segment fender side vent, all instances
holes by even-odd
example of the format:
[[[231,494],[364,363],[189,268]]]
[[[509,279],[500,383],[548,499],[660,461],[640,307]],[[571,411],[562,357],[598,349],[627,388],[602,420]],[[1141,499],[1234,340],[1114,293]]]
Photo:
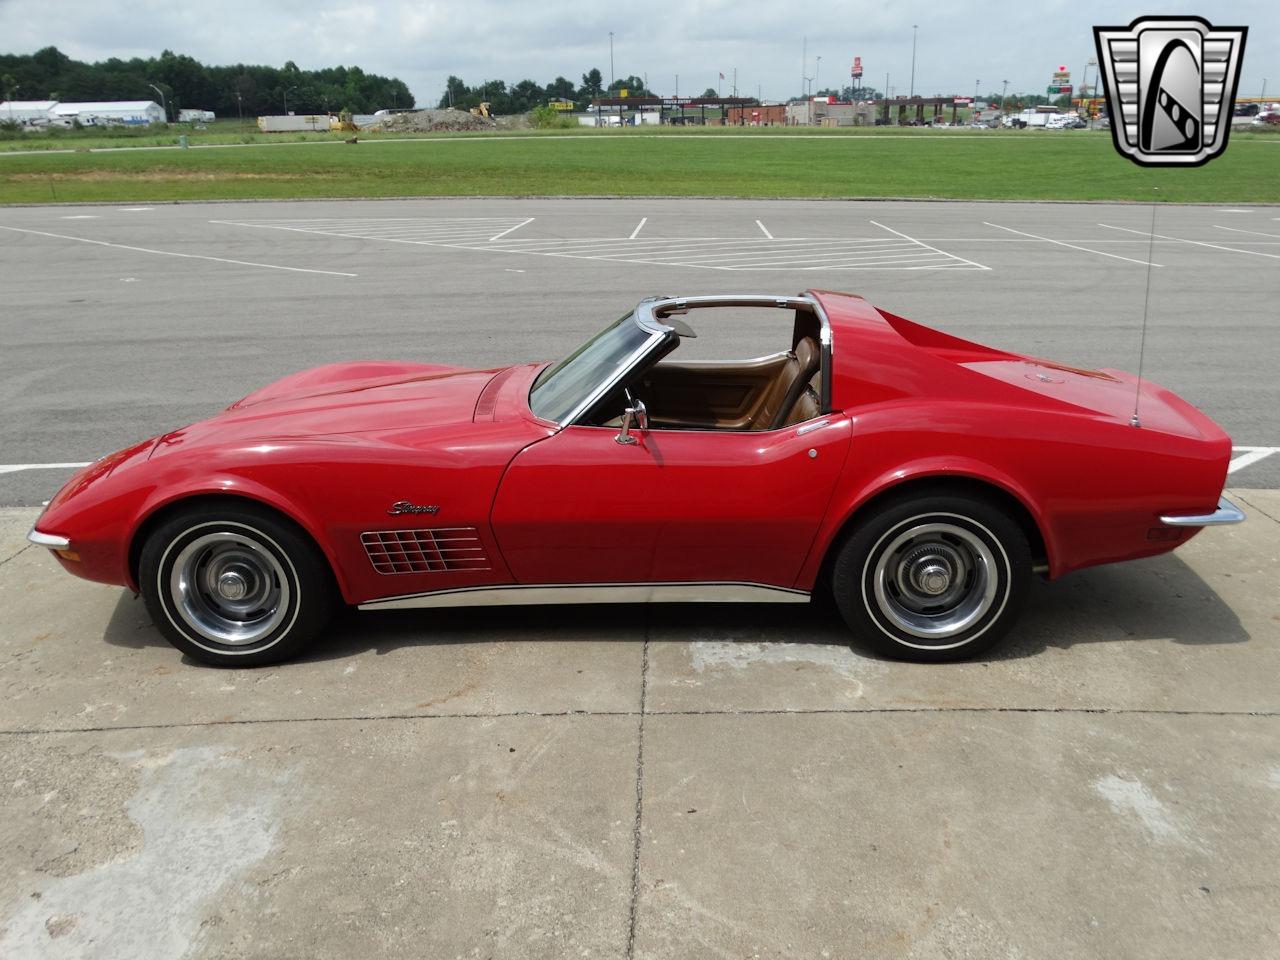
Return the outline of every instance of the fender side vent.
[[[491,569],[484,547],[474,527],[459,528],[416,529],[366,532],[361,534],[361,541],[374,569],[380,574],[403,574],[460,571],[485,571]]]

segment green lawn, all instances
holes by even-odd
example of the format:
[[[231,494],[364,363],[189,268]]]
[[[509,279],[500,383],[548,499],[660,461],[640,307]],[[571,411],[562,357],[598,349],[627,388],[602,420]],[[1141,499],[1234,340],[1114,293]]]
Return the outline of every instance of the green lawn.
[[[602,132],[570,137],[577,130],[525,135],[428,136],[408,142],[310,143],[186,150],[124,150],[115,152],[0,156],[0,203],[384,196],[567,195],[781,197],[905,197],[1097,200],[1148,200],[1157,185],[1163,200],[1187,202],[1280,202],[1280,136],[1235,134],[1225,155],[1203,168],[1170,170],[1143,169],[1116,155],[1108,134],[1097,131],[942,131],[909,135],[765,128],[741,137],[742,128],[677,130]]]

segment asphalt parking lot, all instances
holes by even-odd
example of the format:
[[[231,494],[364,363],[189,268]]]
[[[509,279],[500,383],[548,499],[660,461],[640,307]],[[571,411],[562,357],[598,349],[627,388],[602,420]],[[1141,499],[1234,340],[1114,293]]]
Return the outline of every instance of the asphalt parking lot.
[[[1262,957],[1275,953],[1280,835],[1280,605],[1273,587],[1280,519],[1276,296],[1280,273],[1280,210],[1265,207],[1159,209],[1137,206],[604,200],[358,202],[3,209],[0,219],[6,309],[0,317],[0,668],[5,694],[0,713],[0,955],[7,957],[1084,957]],[[895,312],[979,341],[1075,363],[1135,368],[1148,259],[1154,266],[1145,373],[1206,409],[1239,443],[1229,483],[1249,522],[1206,532],[1175,554],[1040,583],[1011,643],[983,662],[937,667],[886,662],[854,647],[828,610],[760,607],[536,608],[347,615],[304,661],[268,669],[215,671],[182,661],[127,593],[71,579],[22,537],[72,464],[209,413],[287,371],[347,358],[406,357],[479,366],[559,354],[646,294],[851,288]]]

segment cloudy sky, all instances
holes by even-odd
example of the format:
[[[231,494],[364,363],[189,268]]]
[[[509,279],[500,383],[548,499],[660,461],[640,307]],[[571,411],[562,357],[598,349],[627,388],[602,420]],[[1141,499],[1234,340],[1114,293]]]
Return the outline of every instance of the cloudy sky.
[[[1012,91],[1042,91],[1055,67],[1068,65],[1076,84],[1093,49],[1092,25],[1125,24],[1141,14],[1201,14],[1216,24],[1250,27],[1239,93],[1258,96],[1264,80],[1280,98],[1280,4],[1274,0],[1154,1],[1140,5],[1089,0],[1041,0],[1037,2],[860,2],[856,0],[804,0],[789,4],[760,0],[652,0],[644,5],[478,0],[223,0],[200,4],[166,0],[132,0],[126,5],[89,0],[0,0],[0,51],[22,53],[53,45],[79,60],[155,55],[166,48],[212,63],[297,63],[307,69],[342,64],[403,78],[422,106],[437,100],[450,73],[474,86],[486,79],[549,81],[560,74],[578,83],[582,73],[596,66],[610,79],[609,32],[614,31],[614,74],[647,75],[650,87],[661,94],[682,93],[700,93],[737,69],[739,94],[781,99],[799,92],[804,38],[808,39],[807,75],[819,74],[815,88],[847,82],[853,55],[862,56],[867,82],[883,89],[886,72],[894,93],[906,94],[910,83],[913,23],[919,25],[915,77],[916,93],[972,93],[978,79],[983,90],[998,90],[1006,78]]]

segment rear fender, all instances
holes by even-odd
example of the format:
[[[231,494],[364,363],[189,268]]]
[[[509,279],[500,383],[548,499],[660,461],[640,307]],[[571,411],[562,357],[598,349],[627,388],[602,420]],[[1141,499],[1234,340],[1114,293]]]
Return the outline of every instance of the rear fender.
[[[1037,527],[1044,545],[1050,576],[1054,576],[1056,551],[1052,532],[1036,502],[1025,488],[1006,473],[976,459],[949,455],[917,459],[905,465],[881,472],[869,480],[836,490],[830,508],[801,571],[795,587],[808,590],[813,588],[826,557],[859,511],[872,500],[897,488],[923,480],[962,480],[991,487],[1011,497],[1023,506]]]

